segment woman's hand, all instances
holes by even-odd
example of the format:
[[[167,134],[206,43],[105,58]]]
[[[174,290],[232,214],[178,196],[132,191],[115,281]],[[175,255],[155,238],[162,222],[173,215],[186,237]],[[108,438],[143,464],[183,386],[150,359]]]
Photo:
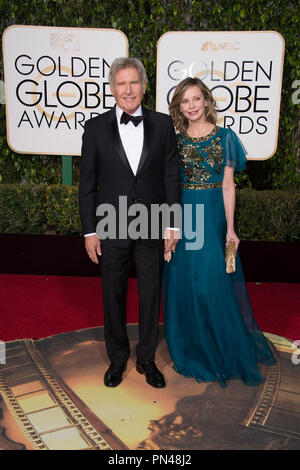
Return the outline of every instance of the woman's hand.
[[[240,241],[234,230],[231,230],[227,232],[226,239],[226,247],[228,243],[228,242],[232,240],[235,244],[235,248],[236,252],[237,252]]]

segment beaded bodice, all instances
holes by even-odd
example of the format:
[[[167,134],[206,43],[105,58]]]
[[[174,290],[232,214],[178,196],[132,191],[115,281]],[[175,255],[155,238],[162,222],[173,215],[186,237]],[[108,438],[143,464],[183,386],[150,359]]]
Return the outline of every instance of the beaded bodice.
[[[222,182],[223,176],[224,166],[222,134],[220,126],[215,126],[211,133],[204,137],[198,138],[192,138],[185,132],[181,133],[177,135],[179,152],[179,157],[181,180],[182,184],[199,185],[210,183],[218,183]]]

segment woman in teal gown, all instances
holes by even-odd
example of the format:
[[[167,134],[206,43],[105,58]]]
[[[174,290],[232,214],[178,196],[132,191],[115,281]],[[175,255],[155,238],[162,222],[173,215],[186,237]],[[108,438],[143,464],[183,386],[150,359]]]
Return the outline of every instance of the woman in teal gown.
[[[221,386],[226,386],[226,381],[232,379],[242,379],[246,385],[259,385],[264,379],[258,364],[271,365],[275,362],[270,346],[254,318],[246,287],[239,255],[236,251],[236,271],[230,274],[226,273],[224,250],[229,240],[234,240],[236,250],[238,249],[239,240],[234,230],[234,216],[235,194],[234,171],[245,170],[246,164],[245,151],[239,139],[233,131],[216,125],[216,107],[210,90],[198,78],[187,78],[180,83],[176,89],[170,107],[170,112],[177,130],[182,191],[182,217],[181,238],[178,242],[174,253],[165,255],[164,285],[163,296],[165,337],[175,370],[187,377],[193,377],[199,382],[218,381]],[[193,242],[191,235],[192,230],[196,234]]]

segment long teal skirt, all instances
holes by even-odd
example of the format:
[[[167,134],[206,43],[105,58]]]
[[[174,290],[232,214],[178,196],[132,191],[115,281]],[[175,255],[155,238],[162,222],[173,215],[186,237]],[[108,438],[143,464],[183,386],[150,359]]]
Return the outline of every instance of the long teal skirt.
[[[163,304],[165,336],[175,370],[187,377],[193,377],[199,382],[218,381],[221,386],[225,386],[228,379],[241,379],[248,385],[257,385],[264,381],[258,363],[271,366],[275,361],[272,352],[266,339],[254,318],[250,301],[247,292],[239,255],[236,256],[236,273],[227,274],[224,253],[226,238],[226,221],[221,187],[197,190],[183,189],[182,194],[183,219],[182,224],[182,237],[177,244],[176,251],[169,263],[165,262],[163,289]],[[192,233],[197,231],[197,235],[191,240]]]

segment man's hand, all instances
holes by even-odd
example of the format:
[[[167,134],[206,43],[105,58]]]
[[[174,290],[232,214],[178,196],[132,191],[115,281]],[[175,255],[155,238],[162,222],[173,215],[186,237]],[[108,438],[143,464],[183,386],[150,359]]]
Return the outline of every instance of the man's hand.
[[[168,253],[175,252],[176,245],[180,236],[180,232],[176,230],[165,229],[164,242],[164,248],[165,254]]]
[[[101,246],[100,241],[97,235],[93,235],[85,237],[85,246],[87,253],[89,257],[94,263],[98,264],[99,262],[97,255],[101,256]]]

